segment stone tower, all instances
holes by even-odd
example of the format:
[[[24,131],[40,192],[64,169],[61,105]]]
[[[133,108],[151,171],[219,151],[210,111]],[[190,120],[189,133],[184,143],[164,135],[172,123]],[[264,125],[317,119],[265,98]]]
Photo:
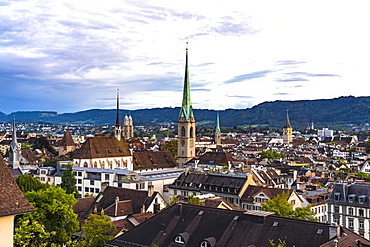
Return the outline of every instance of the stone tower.
[[[284,144],[288,144],[292,143],[292,127],[290,123],[288,112],[288,110],[287,109],[286,121],[285,126],[283,128],[283,142]]]
[[[217,112],[217,119],[216,123],[215,136],[215,141],[216,145],[221,145],[221,132],[220,127],[219,116],[219,112]]]
[[[194,116],[193,111],[190,94],[190,83],[188,65],[188,49],[186,46],[186,57],[185,72],[183,92],[183,96],[182,105],[179,116],[178,123],[178,155],[177,162],[181,168],[186,162],[195,157],[195,152],[196,130],[196,122]]]
[[[9,166],[10,164],[13,168],[14,169],[18,169],[20,164],[20,155],[21,151],[20,150],[20,146],[17,141],[17,135],[15,119],[14,118],[13,125],[12,142],[11,141],[9,156]]]
[[[134,130],[133,121],[131,116],[126,115],[124,119],[123,132],[123,136],[124,134],[125,139],[129,139],[134,137]]]

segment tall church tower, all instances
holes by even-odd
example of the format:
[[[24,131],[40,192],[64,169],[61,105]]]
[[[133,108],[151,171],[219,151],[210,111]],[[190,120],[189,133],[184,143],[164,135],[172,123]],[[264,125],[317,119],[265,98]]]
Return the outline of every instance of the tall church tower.
[[[120,142],[122,135],[122,131],[120,123],[119,110],[119,89],[117,89],[117,99],[116,116],[116,122],[114,131],[114,135]]]
[[[125,139],[129,139],[134,137],[134,130],[133,121],[131,116],[126,115],[124,118],[123,133]]]
[[[183,96],[182,105],[179,116],[178,123],[178,155],[177,162],[181,168],[186,162],[195,157],[195,152],[196,130],[196,122],[194,116],[193,111],[190,94],[190,83],[188,65],[188,47],[186,47],[186,57],[185,72],[183,92]]]
[[[286,121],[285,126],[283,128],[283,143],[286,144],[292,143],[292,127],[290,123],[288,112],[288,110],[287,109]]]
[[[17,141],[16,126],[15,120],[14,118],[13,125],[12,142],[11,141],[9,156],[9,166],[10,164],[13,168],[14,169],[18,169],[20,164],[20,147]]]
[[[220,127],[219,116],[219,112],[217,112],[217,119],[216,123],[215,136],[215,141],[216,145],[221,145],[221,132]]]

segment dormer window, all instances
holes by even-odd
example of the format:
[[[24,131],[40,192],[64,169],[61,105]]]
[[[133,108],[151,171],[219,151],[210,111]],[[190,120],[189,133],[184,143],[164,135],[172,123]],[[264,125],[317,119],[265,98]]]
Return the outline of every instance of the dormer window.
[[[175,243],[184,244],[185,244],[185,241],[182,236],[178,235],[180,236],[176,236],[175,241]]]
[[[174,242],[178,244],[185,245],[187,242],[189,238],[189,233],[185,232],[179,234],[175,237]]]
[[[209,237],[205,239],[200,243],[200,247],[214,247],[216,244],[216,239],[213,237]]]
[[[353,194],[348,196],[348,201],[349,203],[353,203],[355,199],[355,195]]]
[[[339,201],[340,197],[340,193],[334,193],[334,199],[335,201]]]
[[[366,201],[365,200],[366,196],[365,195],[361,195],[360,197],[359,195],[359,203],[362,204]]]

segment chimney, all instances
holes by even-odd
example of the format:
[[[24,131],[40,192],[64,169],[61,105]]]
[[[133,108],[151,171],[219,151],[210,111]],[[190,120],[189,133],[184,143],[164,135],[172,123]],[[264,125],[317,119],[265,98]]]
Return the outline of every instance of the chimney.
[[[145,206],[144,203],[141,207],[141,213],[145,213],[146,209],[145,211]]]
[[[148,197],[152,197],[152,196],[154,192],[154,187],[151,183],[149,184],[148,185]]]
[[[183,205],[180,203],[178,204],[177,205],[179,212],[179,214],[177,215],[181,216],[182,214],[182,209]]]

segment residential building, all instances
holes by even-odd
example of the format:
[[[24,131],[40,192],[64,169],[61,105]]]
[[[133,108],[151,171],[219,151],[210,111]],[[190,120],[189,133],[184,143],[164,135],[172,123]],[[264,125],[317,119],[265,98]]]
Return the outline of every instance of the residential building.
[[[357,182],[350,184],[340,183],[336,183],[332,191],[331,191],[329,199],[327,200],[328,208],[328,222],[337,224],[348,228],[352,230],[361,236],[365,237],[366,239],[370,239],[370,183],[362,182]]]
[[[32,206],[24,196],[14,179],[11,173],[9,168],[6,164],[1,155],[0,156],[0,216],[0,232],[1,246],[6,247],[13,247],[14,221],[15,217],[22,214],[26,213],[30,213],[34,210]]]

